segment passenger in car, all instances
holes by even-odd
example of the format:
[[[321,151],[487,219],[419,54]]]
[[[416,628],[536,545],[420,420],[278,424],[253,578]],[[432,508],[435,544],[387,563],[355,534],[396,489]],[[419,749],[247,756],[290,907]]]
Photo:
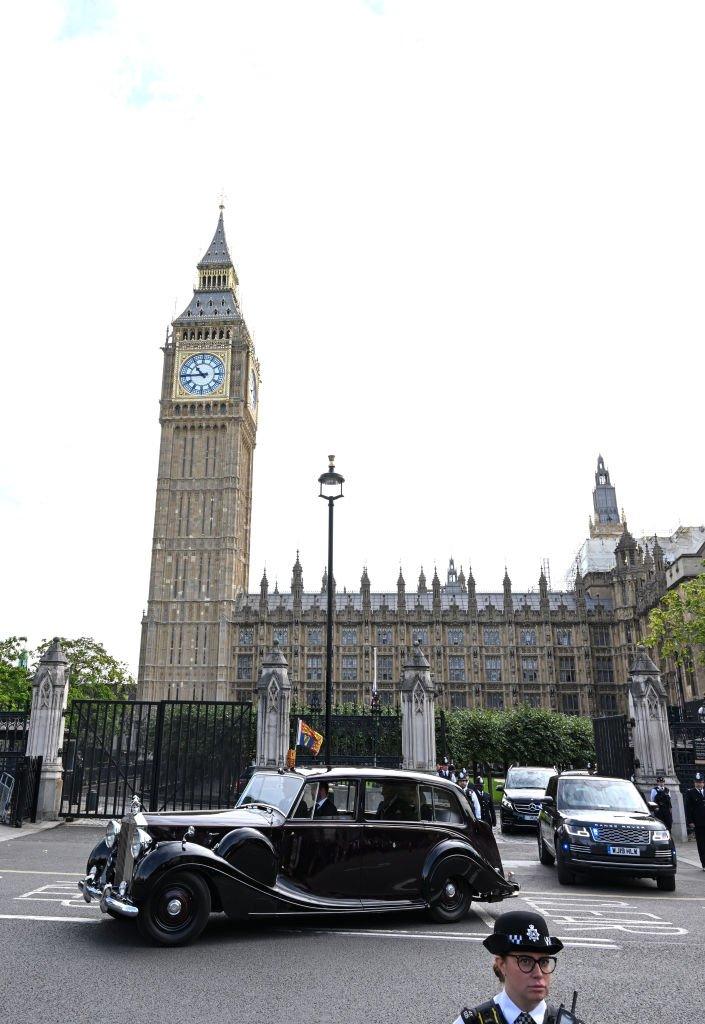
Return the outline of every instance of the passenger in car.
[[[390,782],[382,784],[382,794],[383,798],[376,812],[376,818],[390,820],[418,820],[418,807],[415,787],[396,782]]]
[[[320,782],[314,812],[314,818],[331,817],[335,817],[339,814],[336,806],[329,792],[329,784],[326,782]]]

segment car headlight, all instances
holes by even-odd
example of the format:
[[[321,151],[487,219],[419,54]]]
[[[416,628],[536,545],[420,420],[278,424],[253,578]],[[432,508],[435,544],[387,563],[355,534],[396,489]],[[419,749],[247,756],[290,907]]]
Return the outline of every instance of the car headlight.
[[[147,848],[151,843],[151,838],[147,832],[138,828],[132,839],[131,846],[131,851],[133,858],[137,858],[141,851]]]
[[[501,807],[508,809],[513,809],[513,805],[512,804],[506,797],[507,796],[503,796],[501,802]]]
[[[565,824],[565,830],[569,835],[579,837],[590,838],[590,833],[587,827],[580,824],[567,821]]]
[[[114,819],[110,819],[106,828],[105,841],[107,848],[112,848],[121,830],[121,823]]]
[[[669,841],[671,837],[669,831],[666,829],[657,829],[652,831],[651,836],[653,841]]]

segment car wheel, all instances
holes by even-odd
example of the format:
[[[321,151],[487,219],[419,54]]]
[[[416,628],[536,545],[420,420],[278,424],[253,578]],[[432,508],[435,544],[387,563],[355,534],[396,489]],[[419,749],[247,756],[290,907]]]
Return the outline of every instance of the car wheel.
[[[457,922],[467,915],[471,904],[471,895],[469,887],[465,880],[457,877],[448,877],[444,883],[440,899],[430,910],[431,917],[438,922],[445,923]]]
[[[182,945],[194,940],[203,930],[209,918],[211,907],[210,889],[199,875],[189,872],[176,872],[167,876],[157,884],[140,910],[137,920],[141,933],[152,942],[165,946]]]
[[[502,820],[500,826],[501,834],[506,835],[511,834],[511,830],[509,826]]]
[[[557,878],[560,885],[572,885],[575,883],[576,879],[575,873],[565,866],[560,855],[557,851],[556,860]],[[558,851],[559,847],[558,842],[556,842],[556,850]]]
[[[662,891],[675,891],[676,887],[676,875],[664,875],[656,878],[657,888]]]
[[[541,836],[539,832],[538,839],[538,853],[540,864],[547,866],[552,866],[556,858],[551,854]]]

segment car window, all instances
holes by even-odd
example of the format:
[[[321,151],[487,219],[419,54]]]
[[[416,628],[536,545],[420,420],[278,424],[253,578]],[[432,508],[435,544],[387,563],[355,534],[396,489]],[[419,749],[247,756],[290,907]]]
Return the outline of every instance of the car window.
[[[551,797],[556,798],[557,786],[557,776],[552,776],[549,780],[546,790],[546,795]]]
[[[424,785],[419,787],[420,817],[421,821],[433,821],[433,787]]]
[[[376,819],[390,821],[420,821],[419,796],[417,784],[400,780],[365,780],[365,817],[369,819]]]
[[[352,820],[356,817],[357,797],[357,781],[341,779],[337,779],[329,783],[329,795],[335,806],[338,818],[344,820]]]
[[[250,780],[238,801],[236,806],[241,807],[246,806],[251,803],[257,803],[275,806],[285,815],[289,812],[299,794],[302,784],[301,776],[273,774],[266,772],[257,772]]]
[[[314,809],[316,794],[318,786],[318,782],[307,782],[302,791],[301,796],[292,816],[294,818],[312,818]]]
[[[452,823],[463,823],[463,818],[459,803],[454,794],[444,789],[433,787],[434,820],[437,822]]]
[[[505,786],[506,789],[539,789],[544,790],[549,780],[554,774],[550,769],[523,769],[510,769],[506,777]]]
[[[562,779],[559,787],[558,806],[560,810],[566,809],[607,810],[638,812],[649,812],[643,799],[634,785],[626,780],[614,779],[600,779],[579,777]]]

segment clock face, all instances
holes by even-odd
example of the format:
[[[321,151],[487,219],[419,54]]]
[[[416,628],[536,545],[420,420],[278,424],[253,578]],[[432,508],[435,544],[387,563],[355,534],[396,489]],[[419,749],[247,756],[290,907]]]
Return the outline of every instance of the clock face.
[[[223,384],[225,377],[225,367],[223,361],[217,356],[211,353],[197,353],[185,360],[179,371],[179,383],[186,392],[193,395],[208,395],[219,389]]]
[[[252,408],[256,408],[257,402],[257,377],[254,369],[252,369],[250,373],[249,388],[249,397]]]

